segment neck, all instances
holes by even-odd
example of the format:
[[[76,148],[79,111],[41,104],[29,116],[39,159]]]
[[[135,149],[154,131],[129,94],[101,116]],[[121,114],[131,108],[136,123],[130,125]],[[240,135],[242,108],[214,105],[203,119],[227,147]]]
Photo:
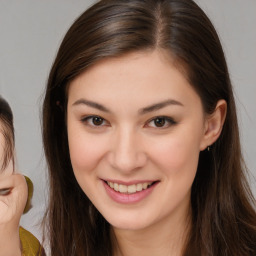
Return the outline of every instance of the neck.
[[[129,255],[138,256],[145,255],[152,256],[150,255],[173,256],[181,256],[188,236],[191,224],[191,215],[187,213],[187,214],[183,216],[169,216],[154,224],[153,225],[140,230],[127,230],[112,228],[112,237],[114,252],[114,256],[131,256]]]

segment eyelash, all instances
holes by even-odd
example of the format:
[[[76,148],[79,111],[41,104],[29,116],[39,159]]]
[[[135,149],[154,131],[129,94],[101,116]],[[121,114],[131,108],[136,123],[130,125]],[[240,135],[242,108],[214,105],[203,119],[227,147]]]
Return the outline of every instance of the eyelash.
[[[177,124],[177,122],[172,118],[165,116],[157,116],[151,119],[147,122],[147,126],[152,127],[148,125],[152,122],[154,122],[154,126],[152,128],[164,129],[168,128],[173,125]],[[164,120],[164,122],[163,126],[157,126],[156,123],[157,120],[161,120],[161,118],[163,122]]]
[[[0,196],[6,196],[10,194],[12,189],[13,188],[2,188],[4,189],[0,189]]]
[[[153,118],[146,122],[146,125],[143,127],[147,127],[159,129],[164,129],[168,128],[173,125],[177,124],[177,122],[172,118],[165,116],[157,116]],[[100,128],[104,126],[110,126],[108,121],[107,121],[103,118],[101,116],[93,115],[89,115],[91,116],[87,116],[81,119],[81,122],[84,123],[89,126],[95,128]],[[159,121],[163,121],[163,126],[157,126],[156,122]],[[149,125],[151,122],[155,122],[153,126]],[[99,121],[99,123],[98,125],[92,122]],[[160,125],[162,125],[161,123]]]
[[[99,124],[100,125],[93,124],[93,122],[94,120],[92,119],[100,119],[97,121],[101,120],[104,124],[104,122],[107,123],[107,121],[103,118],[99,116],[95,115],[90,115],[92,116],[87,116],[81,119],[82,123],[86,123],[85,124],[90,126],[92,127],[99,128],[105,125]]]

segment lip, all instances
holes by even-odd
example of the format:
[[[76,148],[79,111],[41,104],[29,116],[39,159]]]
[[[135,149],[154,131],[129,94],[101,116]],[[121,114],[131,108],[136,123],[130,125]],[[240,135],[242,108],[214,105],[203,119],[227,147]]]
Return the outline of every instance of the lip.
[[[102,180],[103,185],[109,197],[114,201],[118,203],[125,204],[131,204],[136,203],[141,201],[151,194],[159,182],[160,181],[155,181],[150,187],[144,190],[140,191],[130,194],[126,194],[118,192],[108,186],[108,184],[106,184],[106,181]],[[126,182],[120,181],[106,180],[115,183],[127,185],[142,183],[147,182],[153,182],[151,181],[140,181]]]
[[[135,184],[136,185],[140,183],[149,183],[156,182],[156,180],[136,180],[128,181],[114,180],[106,179],[108,180],[104,180],[102,181],[116,183],[128,186],[131,185]]]

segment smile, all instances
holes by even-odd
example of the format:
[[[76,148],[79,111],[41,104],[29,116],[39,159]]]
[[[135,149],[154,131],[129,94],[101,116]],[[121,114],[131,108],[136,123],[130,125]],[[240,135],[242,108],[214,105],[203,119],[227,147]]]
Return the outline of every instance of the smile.
[[[150,187],[154,182],[147,182],[135,184],[129,185],[120,184],[116,183],[110,182],[107,181],[108,186],[118,192],[125,194],[132,194],[138,192],[139,192],[146,189]]]
[[[150,181],[136,182],[129,184],[120,183],[112,181],[108,181],[102,180],[102,183],[105,188],[105,190],[109,197],[113,200],[118,203],[125,204],[132,204],[137,203],[143,200],[149,196],[155,188],[160,182],[161,181]]]

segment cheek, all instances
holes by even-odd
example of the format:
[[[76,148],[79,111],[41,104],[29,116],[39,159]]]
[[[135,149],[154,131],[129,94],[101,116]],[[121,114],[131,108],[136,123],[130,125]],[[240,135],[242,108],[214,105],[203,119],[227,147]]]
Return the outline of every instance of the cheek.
[[[158,143],[154,143],[154,150],[150,152],[155,162],[158,166],[160,165],[167,175],[184,175],[184,173],[191,172],[192,176],[196,172],[198,163],[199,151],[200,153],[199,146],[199,139],[194,136],[183,134],[176,134],[175,136],[171,136],[163,141]]]
[[[82,131],[84,129],[78,129],[70,127],[68,131],[69,146],[71,162],[73,167],[74,172],[88,172],[93,171],[102,157],[104,153],[104,142],[98,138],[92,135],[91,136]]]

